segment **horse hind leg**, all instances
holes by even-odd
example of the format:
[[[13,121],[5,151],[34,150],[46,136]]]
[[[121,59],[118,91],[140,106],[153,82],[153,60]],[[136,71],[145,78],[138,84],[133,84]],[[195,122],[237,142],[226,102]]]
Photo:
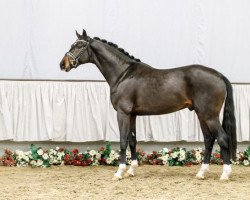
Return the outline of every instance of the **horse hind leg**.
[[[209,170],[209,165],[211,157],[211,155],[213,147],[215,141],[215,137],[210,131],[207,125],[204,121],[200,120],[200,123],[201,127],[204,137],[205,149],[204,160],[201,167],[199,171],[196,175],[196,177],[200,179],[204,179],[205,172],[208,172]]]
[[[218,143],[221,149],[221,154],[223,161],[223,172],[220,178],[220,180],[228,180],[230,175],[232,171],[230,163],[230,158],[229,141],[229,137],[224,130],[221,125],[218,118],[215,119],[206,121],[207,124],[209,128],[210,132],[216,136],[217,140]]]

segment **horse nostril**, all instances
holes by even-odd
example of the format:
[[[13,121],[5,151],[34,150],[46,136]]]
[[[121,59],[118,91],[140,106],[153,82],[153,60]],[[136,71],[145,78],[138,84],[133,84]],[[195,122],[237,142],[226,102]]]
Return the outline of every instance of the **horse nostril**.
[[[64,62],[60,62],[60,66],[61,70],[64,69]]]

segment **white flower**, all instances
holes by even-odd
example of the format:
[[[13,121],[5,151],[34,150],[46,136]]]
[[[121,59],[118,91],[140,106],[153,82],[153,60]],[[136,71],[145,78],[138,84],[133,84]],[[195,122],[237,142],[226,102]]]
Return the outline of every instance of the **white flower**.
[[[184,159],[186,158],[185,153],[184,155],[180,155],[179,160],[180,161],[186,160]]]
[[[168,163],[168,161],[167,160],[163,160],[162,164],[163,162],[163,165],[167,165]]]
[[[98,166],[99,164],[99,163],[96,159],[96,161],[92,163],[92,166]]]
[[[178,156],[178,152],[174,152],[170,155],[174,158],[177,158]]]
[[[37,161],[33,160],[29,163],[33,166],[36,166],[36,162]]]
[[[112,160],[109,158],[107,158],[106,161],[107,164],[111,164]]]
[[[114,154],[115,158],[115,159],[119,159],[119,154],[117,153]]]
[[[58,162],[55,158],[55,161],[54,159],[52,163],[54,164],[58,164]]]
[[[43,165],[43,161],[40,159],[38,159],[37,162],[37,166],[39,166]]]
[[[57,145],[56,150],[58,151],[60,149]]]
[[[115,158],[116,157],[112,154],[109,155],[111,160],[113,161]]]
[[[180,156],[185,156],[185,151],[181,149],[180,152]]]
[[[40,148],[37,152],[39,156],[40,154],[40,157],[43,153],[43,150],[41,149]]]
[[[62,155],[61,151],[60,153],[59,151],[57,155],[58,158],[56,159],[61,159]]]
[[[111,150],[110,154],[115,154],[115,151],[113,150]]]
[[[197,161],[201,161],[201,154],[197,152],[196,152],[195,156]]]
[[[96,159],[100,159],[101,158],[101,154],[99,153],[96,154]]]
[[[249,161],[248,160],[244,160],[243,163],[245,166],[249,165]]]
[[[22,151],[17,150],[16,152],[18,159],[22,159],[25,155],[26,154]]]
[[[161,159],[165,162],[168,160],[169,156],[167,153],[166,155],[161,157]]]
[[[94,150],[92,150],[88,153],[92,156],[96,155],[96,151]]]
[[[27,162],[29,162],[29,157],[27,156],[26,155],[23,159]]]
[[[168,148],[163,148],[163,152],[166,153],[170,152],[169,151]]]
[[[42,156],[44,160],[47,160],[49,157],[47,153],[44,153]]]

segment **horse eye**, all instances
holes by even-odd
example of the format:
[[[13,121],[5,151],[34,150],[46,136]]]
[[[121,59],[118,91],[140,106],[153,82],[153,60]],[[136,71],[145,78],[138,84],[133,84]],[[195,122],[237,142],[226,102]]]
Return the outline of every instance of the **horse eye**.
[[[78,47],[81,47],[85,44],[83,42],[79,42],[75,45]]]

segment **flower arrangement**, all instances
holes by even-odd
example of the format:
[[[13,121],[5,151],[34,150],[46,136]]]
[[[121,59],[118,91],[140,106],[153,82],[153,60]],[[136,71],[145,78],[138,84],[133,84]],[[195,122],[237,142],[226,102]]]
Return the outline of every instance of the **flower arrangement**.
[[[216,151],[212,153],[211,159],[211,163],[219,165],[222,165],[223,164],[223,160],[222,160],[220,151],[216,150]]]
[[[14,153],[6,148],[4,155],[0,159],[0,164],[4,166],[15,166],[48,167],[52,165],[60,165],[89,166],[108,165],[117,166],[119,163],[119,151],[116,151],[111,148],[111,144],[110,142],[104,147],[106,148],[102,147],[97,150],[87,150],[84,152],[79,152],[78,148],[71,151],[66,149],[57,147],[55,149],[51,149],[45,150],[32,144],[29,151],[25,152],[24,151],[16,150]],[[143,163],[153,165],[181,166],[187,166],[196,165],[202,163],[204,152],[202,148],[196,148],[188,151],[184,148],[177,147],[172,149],[164,148],[158,151],[154,151],[147,155],[144,151],[139,148],[138,147],[136,153],[139,164]],[[248,166],[250,166],[250,146],[243,152],[236,151],[237,160],[233,164]],[[220,153],[217,149],[216,151],[212,153],[211,159],[211,163],[216,164],[223,164]],[[131,153],[128,149],[126,152],[127,160],[127,164],[131,164]]]
[[[193,149],[191,151],[187,151],[186,154],[186,159],[187,157],[185,164],[186,165],[188,166],[200,164],[204,158],[204,152],[202,148],[197,148]]]
[[[243,156],[243,160],[242,158],[243,161],[243,165],[248,166],[250,165],[250,146],[244,151]]]
[[[1,158],[0,156],[0,163],[4,166],[15,166],[16,164],[15,156],[10,150],[6,149],[5,148],[4,154]]]
[[[154,151],[150,154],[147,155],[147,163],[153,165],[159,165],[178,166],[198,164],[202,162],[203,154],[203,150],[200,148],[194,149],[190,151],[187,151],[186,148],[182,148],[176,147],[177,148],[170,149],[164,148],[158,152]]]

